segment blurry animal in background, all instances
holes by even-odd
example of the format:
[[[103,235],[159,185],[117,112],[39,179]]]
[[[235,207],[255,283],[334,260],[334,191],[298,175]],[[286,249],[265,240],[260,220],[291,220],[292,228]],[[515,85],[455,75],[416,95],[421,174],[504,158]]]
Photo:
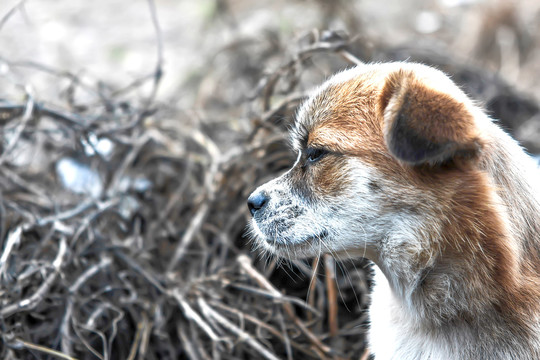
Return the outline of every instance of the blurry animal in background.
[[[533,160],[442,72],[428,66],[411,63],[364,64],[337,74],[320,87],[300,108],[292,133],[292,144],[299,157],[288,172],[256,189],[247,200],[252,215],[251,232],[258,248],[275,255],[290,258],[314,257],[329,252],[338,258],[365,257],[375,262],[375,281],[370,309],[369,345],[376,359],[415,360],[540,359],[540,176]]]

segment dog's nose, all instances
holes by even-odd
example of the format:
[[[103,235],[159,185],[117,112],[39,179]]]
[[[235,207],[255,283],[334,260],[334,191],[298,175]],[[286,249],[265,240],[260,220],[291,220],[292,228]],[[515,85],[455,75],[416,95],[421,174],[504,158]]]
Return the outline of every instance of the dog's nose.
[[[261,192],[252,193],[249,197],[247,203],[252,216],[254,216],[257,211],[261,209],[267,204],[269,200],[269,196],[263,191],[259,191]]]

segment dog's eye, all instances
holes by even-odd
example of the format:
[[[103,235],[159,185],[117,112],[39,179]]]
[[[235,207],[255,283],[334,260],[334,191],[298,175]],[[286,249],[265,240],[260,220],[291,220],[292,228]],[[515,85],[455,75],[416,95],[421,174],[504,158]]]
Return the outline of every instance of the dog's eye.
[[[328,152],[328,151],[323,149],[317,148],[308,148],[306,152],[308,162],[312,163],[317,161],[324,157]]]

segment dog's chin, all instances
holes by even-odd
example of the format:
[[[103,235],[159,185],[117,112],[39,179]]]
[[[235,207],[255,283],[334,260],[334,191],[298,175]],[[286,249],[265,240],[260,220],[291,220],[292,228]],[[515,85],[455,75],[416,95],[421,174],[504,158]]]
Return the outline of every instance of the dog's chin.
[[[299,243],[283,244],[276,244],[266,243],[265,249],[266,249],[275,256],[283,258],[292,260],[309,258],[317,255],[315,249],[311,246],[307,240],[304,242]]]
[[[302,259],[321,255],[326,252],[326,246],[321,242],[328,238],[328,234],[324,232],[318,235],[312,235],[299,238],[288,239],[280,238],[271,238],[264,236],[258,236],[257,241],[262,249],[278,257],[290,259]]]

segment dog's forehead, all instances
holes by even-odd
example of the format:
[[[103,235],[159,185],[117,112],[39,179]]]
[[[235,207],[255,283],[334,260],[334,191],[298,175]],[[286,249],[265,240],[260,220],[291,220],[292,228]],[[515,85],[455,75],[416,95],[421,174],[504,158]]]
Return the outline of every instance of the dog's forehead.
[[[384,75],[382,71],[373,65],[362,65],[336,74],[314,91],[298,110],[295,123],[291,133],[291,142],[295,150],[299,151],[311,143],[315,135],[323,130],[328,131],[332,129],[337,130],[350,131],[352,123],[346,123],[350,119],[353,111],[359,113],[370,111],[376,96],[372,96],[379,90]],[[357,116],[358,124],[362,121],[361,116]]]
[[[313,141],[314,145],[326,145],[327,140],[337,141],[350,139],[354,137],[369,137],[371,142],[379,142],[374,138],[380,135],[380,126],[377,107],[381,90],[389,74],[401,69],[412,71],[426,86],[434,88],[442,87],[455,98],[467,103],[465,96],[451,80],[441,71],[425,65],[414,63],[394,62],[396,63],[365,64],[337,73],[315,90],[309,98],[302,104],[297,113],[295,124],[291,132],[291,142],[294,149],[300,151]],[[316,140],[322,140],[326,144],[318,144]]]

